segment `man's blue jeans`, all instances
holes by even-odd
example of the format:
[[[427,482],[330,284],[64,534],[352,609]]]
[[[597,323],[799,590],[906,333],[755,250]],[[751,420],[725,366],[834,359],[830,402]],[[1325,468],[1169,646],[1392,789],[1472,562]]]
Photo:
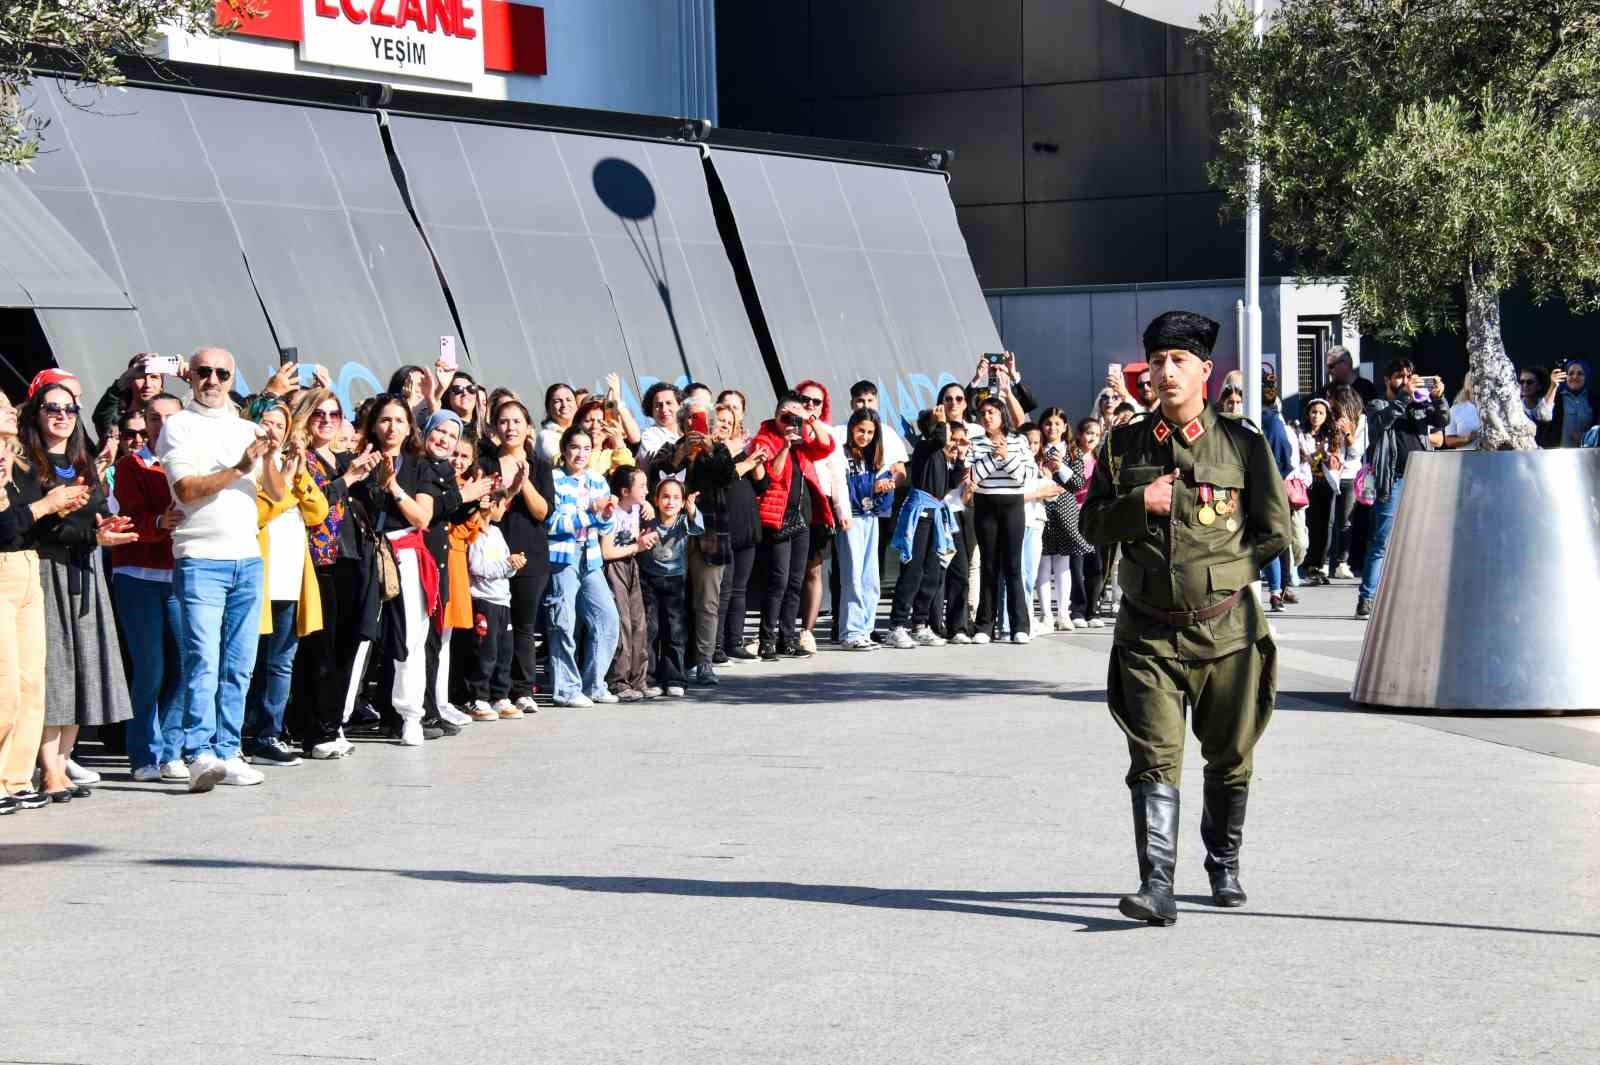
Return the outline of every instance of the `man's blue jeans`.
[[[131,667],[129,679],[133,716],[127,728],[127,751],[132,769],[156,766],[179,758],[182,745],[183,684],[178,640],[179,606],[171,581],[154,581],[119,573],[114,575],[114,593]]]
[[[593,697],[607,692],[605,678],[617,646],[620,624],[616,605],[603,571],[598,568],[580,576],[574,564],[553,568],[545,601],[548,611],[548,644],[554,696],[559,699],[569,699],[580,693]],[[580,628],[587,632],[590,646],[579,673],[576,636]]]
[[[263,590],[263,566],[260,558],[228,561],[183,558],[175,561],[173,589],[180,606],[180,644],[184,677],[183,754],[187,761],[207,752],[227,761],[239,752],[246,694],[249,688],[256,655]]]
[[[273,601],[271,605],[272,632],[260,636],[254,671],[246,703],[244,736],[247,746],[255,746],[281,737],[284,725],[285,710],[290,694],[295,656],[298,644],[297,627],[297,601]]]
[[[1401,496],[1402,480],[1397,478],[1393,483],[1388,499],[1376,501],[1372,506],[1371,528],[1358,596],[1362,599],[1374,599],[1379,585],[1382,567],[1387,553],[1387,547]]]

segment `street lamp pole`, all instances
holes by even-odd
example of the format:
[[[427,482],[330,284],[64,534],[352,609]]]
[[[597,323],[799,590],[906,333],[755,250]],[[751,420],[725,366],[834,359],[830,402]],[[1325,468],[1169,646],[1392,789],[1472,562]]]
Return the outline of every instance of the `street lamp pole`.
[[[1261,166],[1258,154],[1253,153],[1247,169],[1248,201],[1246,218],[1245,279],[1245,335],[1242,339],[1244,390],[1247,417],[1257,424],[1261,422],[1262,316],[1260,302],[1260,283],[1261,219],[1260,204]],[[1258,45],[1264,34],[1264,0],[1250,0],[1253,35]],[[1249,111],[1252,133],[1260,127],[1259,103],[1252,100]]]

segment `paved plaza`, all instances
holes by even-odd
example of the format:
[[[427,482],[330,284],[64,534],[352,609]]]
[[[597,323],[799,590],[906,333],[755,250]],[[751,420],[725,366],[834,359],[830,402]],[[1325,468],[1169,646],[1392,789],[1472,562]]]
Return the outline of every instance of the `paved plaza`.
[[[0,1012],[0,1061],[134,1065],[179,1062],[649,1063],[1377,1063],[1594,1062],[1600,1059],[1600,722],[1591,718],[1410,718],[1349,712],[1343,699],[1361,645],[1352,587],[1306,590],[1303,605],[1279,619],[1282,700],[1258,753],[1242,868],[1250,904],[1234,912],[1209,907],[1199,834],[1200,761],[1192,743],[1185,776],[1176,927],[1151,929],[1120,917],[1115,899],[1137,886],[1122,740],[1103,704],[1109,630],[1046,637],[1029,646],[845,653],[727,671],[720,691],[638,709],[547,710],[526,721],[479,724],[418,750],[364,742],[352,760],[269,770],[265,786],[192,796],[174,786],[131,784],[125,767],[83,754],[107,776],[92,798],[0,820],[8,972]]]

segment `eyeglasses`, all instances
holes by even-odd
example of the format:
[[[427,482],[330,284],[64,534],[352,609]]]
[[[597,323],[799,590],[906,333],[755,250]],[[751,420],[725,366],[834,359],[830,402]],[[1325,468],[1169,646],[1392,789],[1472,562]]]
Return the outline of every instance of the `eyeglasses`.
[[[311,416],[311,420],[332,422],[337,423],[343,419],[342,411],[336,410],[325,410],[319,409],[312,412]]]
[[[941,402],[948,404],[965,404],[966,401],[964,396],[958,393],[948,394],[942,398]]]
[[[191,365],[190,369],[192,373],[204,380],[214,375],[219,383],[227,383],[233,375],[232,371],[224,367],[215,367],[204,365]]]
[[[43,403],[40,408],[49,416],[69,416],[76,417],[81,409],[75,404]]]

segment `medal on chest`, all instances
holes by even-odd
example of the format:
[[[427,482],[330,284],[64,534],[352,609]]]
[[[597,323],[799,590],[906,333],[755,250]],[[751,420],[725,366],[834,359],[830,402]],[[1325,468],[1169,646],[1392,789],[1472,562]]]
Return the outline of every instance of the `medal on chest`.
[[[1217,509],[1213,503],[1214,491],[1211,485],[1203,484],[1199,486],[1198,493],[1201,504],[1197,512],[1197,521],[1203,526],[1210,526],[1216,522],[1218,515]]]

